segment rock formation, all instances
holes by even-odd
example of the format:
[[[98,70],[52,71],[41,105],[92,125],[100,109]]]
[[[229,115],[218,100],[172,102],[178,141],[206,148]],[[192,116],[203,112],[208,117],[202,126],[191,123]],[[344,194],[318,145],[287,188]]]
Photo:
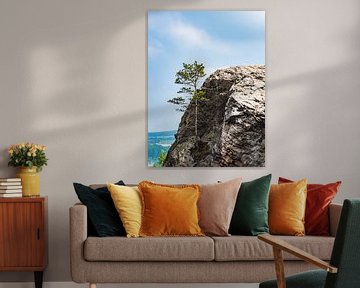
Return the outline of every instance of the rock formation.
[[[252,65],[250,66],[238,66],[217,70],[208,77],[203,84],[202,88],[209,100],[201,102],[198,106],[198,139],[196,140],[194,127],[195,121],[195,103],[190,103],[183,115],[177,132],[175,136],[176,139],[169,150],[163,166],[172,167],[260,167],[265,165],[265,65]]]

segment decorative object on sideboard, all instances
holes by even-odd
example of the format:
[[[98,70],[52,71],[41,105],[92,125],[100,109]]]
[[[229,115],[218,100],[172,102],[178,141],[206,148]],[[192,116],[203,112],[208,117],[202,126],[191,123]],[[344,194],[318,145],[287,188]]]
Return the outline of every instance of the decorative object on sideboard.
[[[39,196],[40,194],[39,176],[38,172],[42,171],[42,167],[47,165],[48,160],[45,153],[46,148],[45,146],[28,142],[26,143],[22,143],[9,146],[8,152],[10,156],[10,161],[8,162],[8,166],[19,167],[17,175],[18,178],[21,178],[22,186],[22,196],[25,197]]]
[[[19,178],[0,178],[0,198],[5,198],[22,197],[22,190],[21,179]]]

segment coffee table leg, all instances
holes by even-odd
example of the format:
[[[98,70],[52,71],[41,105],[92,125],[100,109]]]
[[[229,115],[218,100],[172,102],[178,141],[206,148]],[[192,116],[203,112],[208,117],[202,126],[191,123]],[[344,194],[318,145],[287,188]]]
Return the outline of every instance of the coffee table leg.
[[[43,278],[43,271],[36,271],[34,272],[35,284],[35,288],[42,288]]]

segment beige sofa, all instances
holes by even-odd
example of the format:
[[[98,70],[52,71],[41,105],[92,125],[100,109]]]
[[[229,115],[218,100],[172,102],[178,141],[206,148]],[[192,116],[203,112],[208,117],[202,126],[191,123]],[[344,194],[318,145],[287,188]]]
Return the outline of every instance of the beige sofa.
[[[70,208],[70,231],[71,273],[73,281],[80,283],[90,283],[91,288],[96,287],[96,283],[239,283],[260,282],[275,277],[271,246],[266,244],[251,236],[209,237],[164,237],[142,238],[110,237],[87,237],[87,207],[81,204],[77,204]],[[284,240],[326,261],[330,259],[333,243],[342,206],[337,204],[331,204],[330,211],[331,237],[307,236],[302,237],[286,236],[279,236]],[[297,260],[290,255],[284,254],[286,274],[294,273],[314,268],[309,264]]]

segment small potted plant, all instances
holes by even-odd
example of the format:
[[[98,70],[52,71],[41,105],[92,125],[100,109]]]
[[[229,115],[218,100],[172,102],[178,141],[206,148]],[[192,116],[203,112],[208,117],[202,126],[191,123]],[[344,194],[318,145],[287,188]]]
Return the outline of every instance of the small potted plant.
[[[8,152],[10,157],[10,161],[8,162],[8,166],[19,167],[18,172],[16,176],[21,178],[22,186],[22,193],[24,197],[38,196],[40,195],[39,182],[39,176],[38,172],[42,171],[42,167],[47,165],[48,160],[45,153],[46,147],[43,145],[39,145],[27,142],[29,143],[22,143],[9,146]]]

